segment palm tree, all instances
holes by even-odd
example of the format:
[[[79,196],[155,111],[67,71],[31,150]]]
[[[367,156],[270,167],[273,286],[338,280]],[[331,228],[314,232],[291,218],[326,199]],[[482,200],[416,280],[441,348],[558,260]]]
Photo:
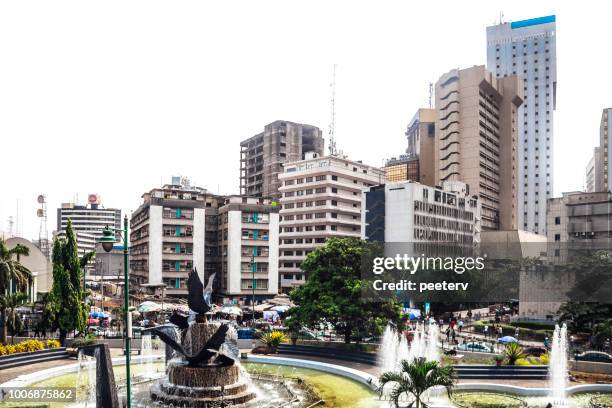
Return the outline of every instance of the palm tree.
[[[31,271],[20,263],[20,256],[29,256],[29,249],[19,243],[13,248],[9,250],[4,239],[0,239],[0,294],[5,294],[13,281],[19,290],[25,290],[32,277]],[[0,312],[3,324],[0,334],[0,342],[5,343],[7,337],[6,310],[3,306]]]
[[[401,368],[399,372],[385,372],[379,379],[380,384],[379,391],[382,395],[384,386],[389,383],[394,384],[389,396],[394,406],[399,408],[399,400],[402,395],[412,394],[414,399],[407,408],[418,407],[428,408],[426,404],[422,402],[421,397],[428,389],[437,386],[444,386],[449,396],[456,381],[456,374],[453,366],[442,366],[436,361],[428,361],[424,358],[418,358],[411,362],[404,360],[401,361]]]
[[[23,322],[17,312],[17,308],[25,304],[28,299],[28,294],[21,292],[16,292],[16,293],[0,295],[0,307],[5,311],[6,319],[6,327],[10,329],[11,333],[11,343],[14,343],[14,336],[20,332],[23,328]]]

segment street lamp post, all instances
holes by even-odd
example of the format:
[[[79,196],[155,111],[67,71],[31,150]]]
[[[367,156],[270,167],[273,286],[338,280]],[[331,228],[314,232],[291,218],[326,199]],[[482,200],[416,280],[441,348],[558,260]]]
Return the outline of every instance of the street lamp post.
[[[106,226],[103,232],[103,236],[100,240],[103,248],[106,252],[111,252],[113,248],[113,244],[117,241],[115,235],[116,231],[123,235],[124,284],[124,323],[125,331],[126,381],[127,408],[131,408],[131,371],[130,367],[131,349],[131,317],[129,311],[129,284],[128,261],[129,248],[128,247],[128,219],[126,214],[124,220],[123,230],[112,229]]]
[[[252,329],[255,330],[255,309],[254,311],[255,303],[255,287],[256,283],[255,276],[255,271],[256,267],[254,255],[255,247],[253,247],[253,250],[251,258],[252,281]]]

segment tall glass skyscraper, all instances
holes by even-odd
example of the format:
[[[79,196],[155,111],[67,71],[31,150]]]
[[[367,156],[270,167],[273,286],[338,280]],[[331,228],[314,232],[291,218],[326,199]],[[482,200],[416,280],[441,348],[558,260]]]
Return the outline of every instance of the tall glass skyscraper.
[[[556,87],[557,81],[556,58],[556,17],[552,15],[487,27],[487,69],[499,78],[517,74],[523,81],[524,91],[524,103],[519,107],[518,124],[518,160],[519,168],[518,193],[518,228],[546,235],[546,209],[547,199],[553,196],[553,114],[556,104]]]

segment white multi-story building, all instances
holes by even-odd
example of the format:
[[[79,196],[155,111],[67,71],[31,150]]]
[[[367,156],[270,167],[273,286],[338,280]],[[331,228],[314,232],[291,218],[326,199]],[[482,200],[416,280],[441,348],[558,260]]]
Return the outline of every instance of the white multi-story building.
[[[432,187],[411,181],[405,181],[375,186],[363,191],[362,198],[361,235],[364,240],[392,243],[450,243],[469,246],[479,242],[481,229],[480,204],[478,198],[468,196],[466,185],[460,182],[444,182],[443,188]]]
[[[94,251],[97,240],[102,237],[104,228],[107,227],[118,229],[121,227],[121,209],[103,208],[99,195],[93,194],[89,194],[88,205],[81,205],[73,203],[62,203],[60,208],[57,209],[57,236],[61,237],[65,236],[68,220],[71,219],[73,229],[76,235],[79,252],[81,256],[88,252]]]
[[[184,297],[188,294],[186,282],[190,271],[195,267],[202,281],[218,270],[218,208],[224,203],[224,198],[210,193],[204,188],[191,186],[187,179],[173,178],[172,183],[143,194],[143,203],[132,215],[130,223],[130,277],[134,285],[140,289],[163,288],[163,294],[172,297]]]
[[[279,207],[269,199],[255,198],[250,198],[243,196],[233,196],[227,198],[225,204],[219,208],[219,251],[221,255],[221,272],[219,278],[219,295],[226,301],[251,304],[253,294],[257,302],[273,297],[278,294],[279,214]]]
[[[279,175],[281,199],[280,244],[279,267],[281,291],[286,293],[294,287],[304,283],[305,277],[300,264],[309,252],[322,245],[331,237],[360,237],[361,219],[361,189],[384,182],[384,172],[380,169],[358,162],[335,156],[320,157],[316,154],[310,152],[305,160],[285,164],[283,173]]]
[[[518,205],[518,228],[541,234],[546,234],[546,207],[547,199],[553,196],[553,115],[556,104],[557,73],[556,64],[556,16],[552,15],[487,27],[487,69],[498,77],[516,75],[524,80],[524,103],[519,107],[518,134],[519,190]]]

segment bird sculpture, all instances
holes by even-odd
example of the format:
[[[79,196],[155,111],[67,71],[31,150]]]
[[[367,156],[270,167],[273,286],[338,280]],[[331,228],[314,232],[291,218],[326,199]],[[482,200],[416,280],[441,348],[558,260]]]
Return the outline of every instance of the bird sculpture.
[[[174,325],[164,325],[155,327],[147,330],[159,336],[160,339],[169,346],[184,356],[188,366],[200,366],[204,365],[225,366],[233,365],[239,355],[239,351],[236,339],[228,336],[229,325],[223,323],[216,332],[212,335],[199,352],[192,354],[188,353],[175,339],[175,329]]]
[[[212,286],[216,273],[213,273],[209,278],[206,288],[204,288],[196,269],[193,269],[189,274],[187,282],[188,290],[188,305],[191,310],[197,314],[201,314],[203,315],[212,309]]]

